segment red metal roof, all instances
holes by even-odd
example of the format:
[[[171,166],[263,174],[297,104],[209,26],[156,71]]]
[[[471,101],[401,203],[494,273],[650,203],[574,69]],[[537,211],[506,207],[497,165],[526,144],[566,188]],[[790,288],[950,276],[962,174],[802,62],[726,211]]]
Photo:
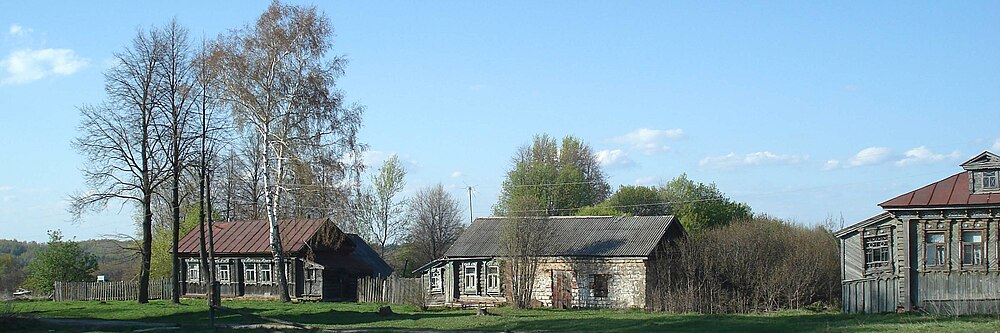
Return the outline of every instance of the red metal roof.
[[[213,222],[213,231],[215,242],[214,246],[216,254],[229,254],[233,253],[246,254],[271,254],[269,226],[267,220],[255,220],[253,221]],[[320,229],[326,223],[333,223],[326,219],[292,219],[279,221],[279,230],[281,235],[283,251],[288,252],[298,252],[304,249],[306,244]],[[178,254],[195,254],[199,252],[199,229],[196,228],[182,238],[178,245]]]
[[[930,207],[962,205],[996,204],[1000,204],[1000,193],[970,194],[968,172],[963,171],[957,174],[886,201],[880,204],[882,208]]]

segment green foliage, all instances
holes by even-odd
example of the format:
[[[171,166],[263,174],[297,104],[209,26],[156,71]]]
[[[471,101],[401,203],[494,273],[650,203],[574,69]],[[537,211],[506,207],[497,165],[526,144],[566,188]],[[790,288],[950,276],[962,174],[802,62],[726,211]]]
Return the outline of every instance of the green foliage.
[[[606,198],[609,187],[591,149],[576,138],[568,136],[562,140],[563,146],[560,148],[556,140],[546,134],[535,136],[530,146],[522,146],[513,160],[513,167],[503,182],[500,197],[493,209],[495,215],[503,216],[518,213],[544,213],[548,215],[574,215],[579,208],[599,203]],[[513,199],[520,196],[529,196],[541,203],[540,212],[512,212]]]
[[[606,202],[593,206],[586,206],[578,210],[576,214],[578,216],[631,216],[628,214],[611,207]]]
[[[733,201],[727,197],[713,184],[697,183],[687,178],[685,173],[658,188],[661,200],[669,204],[669,213],[678,217],[688,233],[696,233],[719,226],[729,224],[735,221],[751,219],[752,215],[750,207],[746,204]]]
[[[618,191],[614,194],[606,201],[601,205],[606,205],[616,210],[632,216],[652,216],[669,215],[670,209],[664,202],[660,196],[656,188],[652,187],[624,185],[619,187]]]
[[[47,292],[53,290],[53,283],[57,281],[69,282],[74,281],[92,281],[94,278],[92,274],[97,268],[97,258],[92,254],[81,249],[77,241],[63,241],[61,230],[48,231],[50,239],[47,245],[27,267],[28,277],[25,283],[28,288],[36,291]]]
[[[171,277],[172,262],[171,250],[172,252],[172,233],[169,225],[157,225],[153,233],[150,274],[150,278],[167,278]],[[199,220],[199,209],[197,205],[193,204],[181,210],[185,213],[181,218],[179,229],[180,238],[183,239],[185,235],[197,228]],[[219,217],[219,213],[215,211],[214,215],[217,220]]]

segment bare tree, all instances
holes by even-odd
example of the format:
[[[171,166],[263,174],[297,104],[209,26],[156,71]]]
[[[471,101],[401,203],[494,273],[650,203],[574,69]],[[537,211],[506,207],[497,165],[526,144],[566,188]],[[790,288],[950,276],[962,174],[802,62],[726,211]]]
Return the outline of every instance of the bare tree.
[[[545,215],[546,209],[545,205],[532,195],[517,195],[510,198],[508,216],[501,220],[501,228],[500,243],[502,253],[506,262],[507,293],[512,306],[516,308],[528,308],[531,303],[531,296],[537,274],[539,263],[538,258],[546,252],[553,236],[553,227]]]
[[[194,100],[196,96],[190,46],[188,38],[188,30],[182,26],[174,19],[160,31],[164,44],[164,58],[160,65],[158,74],[163,78],[163,101],[159,106],[163,113],[165,121],[164,130],[166,136],[165,155],[169,161],[170,185],[171,232],[172,236],[171,248],[172,252],[171,256],[172,266],[171,279],[173,290],[171,297],[172,302],[179,304],[181,291],[179,282],[181,269],[178,254],[180,222],[181,180],[184,169],[192,160],[196,135],[194,128],[195,123]]]
[[[408,238],[410,246],[415,250],[415,254],[421,261],[425,262],[441,257],[447,249],[457,238],[462,229],[462,210],[458,201],[445,190],[443,185],[439,184],[420,190],[408,202],[408,218],[411,222]]]
[[[360,165],[349,165],[338,158],[349,153],[357,157],[364,148],[355,140],[360,123],[363,107],[344,105],[342,94],[335,87],[335,79],[342,74],[345,60],[339,57],[328,58],[326,54],[331,47],[333,30],[326,16],[318,13],[315,7],[295,7],[273,2],[255,23],[221,37],[213,48],[212,65],[219,78],[225,104],[232,109],[237,123],[253,133],[259,141],[256,149],[260,155],[265,211],[270,226],[271,250],[276,262],[281,301],[290,301],[278,220],[281,213],[283,193],[296,188],[290,181],[288,165],[290,161],[321,161],[332,164],[341,174],[356,173]]]
[[[380,256],[385,258],[386,245],[390,244],[406,234],[408,222],[404,217],[405,200],[396,198],[405,186],[405,178],[406,172],[397,155],[393,154],[385,161],[376,174],[371,177],[371,188],[367,189],[357,196],[358,204],[353,208],[360,219],[359,223],[368,227],[367,234],[378,246]]]
[[[165,47],[161,36],[154,32],[147,33],[140,30],[128,48],[115,54],[116,62],[105,74],[107,101],[99,106],[85,106],[80,108],[83,120],[80,126],[81,135],[74,141],[74,146],[88,162],[83,172],[88,191],[71,195],[72,203],[68,209],[75,219],[79,220],[85,212],[102,210],[111,199],[136,202],[140,206],[142,236],[140,277],[138,303],[147,303],[149,295],[148,287],[152,236],[151,224],[152,218],[151,201],[159,186],[168,178],[169,164],[162,154],[164,150],[157,109],[164,80],[157,72],[164,58]]]

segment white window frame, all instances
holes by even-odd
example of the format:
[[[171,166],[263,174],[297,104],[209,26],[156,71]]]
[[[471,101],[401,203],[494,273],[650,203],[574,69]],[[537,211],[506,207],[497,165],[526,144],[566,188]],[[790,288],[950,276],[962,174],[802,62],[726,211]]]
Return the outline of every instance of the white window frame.
[[[864,267],[867,272],[874,272],[891,269],[892,255],[891,250],[891,235],[887,233],[883,234],[873,235],[863,237],[864,259]]]
[[[244,262],[244,284],[256,284],[258,279],[257,274],[257,263],[249,262]]]
[[[478,294],[478,265],[475,263],[469,263],[464,265],[463,266],[463,294]]]
[[[220,283],[229,283],[231,280],[230,263],[218,263],[217,266],[217,278]]]
[[[270,263],[257,263],[258,273],[258,282],[262,284],[273,284],[273,265]]]
[[[487,265],[487,271],[486,288],[488,293],[498,294],[500,291],[500,267],[497,265]]]
[[[936,268],[947,267],[950,260],[948,250],[948,233],[943,231],[936,231],[932,232],[926,232],[924,237],[925,239],[924,244],[925,252],[925,265],[929,268]],[[941,235],[942,239],[942,242],[930,242],[930,235]],[[933,256],[936,260],[933,263],[927,260]],[[933,253],[929,250],[934,249]]]
[[[192,261],[190,261],[186,263],[187,265],[187,272],[186,281],[189,282],[196,283],[200,282],[200,263]]]
[[[434,268],[429,270],[429,286],[431,291],[439,292],[443,291],[443,283],[442,279],[443,275],[442,268]]]

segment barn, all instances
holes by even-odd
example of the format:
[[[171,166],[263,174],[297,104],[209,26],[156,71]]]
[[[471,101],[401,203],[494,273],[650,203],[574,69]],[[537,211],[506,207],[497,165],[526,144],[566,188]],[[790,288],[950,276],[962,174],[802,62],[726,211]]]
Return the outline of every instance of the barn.
[[[571,216],[544,218],[552,225],[553,236],[545,252],[533,257],[539,262],[531,298],[534,306],[562,308],[646,308],[648,290],[655,265],[672,241],[685,235],[684,228],[674,216]],[[426,282],[428,304],[444,306],[493,305],[506,303],[509,293],[500,241],[502,217],[483,217],[475,220],[447,251],[444,256],[417,269]]]
[[[285,261],[290,297],[329,300],[347,300],[356,299],[357,278],[364,276],[388,276],[394,271],[365,241],[355,234],[346,234],[328,219],[289,219],[279,221],[283,248],[286,252]],[[220,282],[222,297],[275,297],[279,294],[276,263],[272,257],[270,248],[269,223],[263,219],[250,221],[214,222],[212,226],[214,242],[216,280]],[[181,286],[183,294],[191,296],[204,295],[207,289],[200,260],[199,231],[195,229],[180,240],[178,253],[183,263]]]
[[[859,222],[835,233],[840,240],[843,312],[864,313],[920,310],[935,313],[961,314],[978,313],[1000,313],[1000,196],[1000,158],[987,150],[962,164],[963,171],[881,203],[882,213]]]

